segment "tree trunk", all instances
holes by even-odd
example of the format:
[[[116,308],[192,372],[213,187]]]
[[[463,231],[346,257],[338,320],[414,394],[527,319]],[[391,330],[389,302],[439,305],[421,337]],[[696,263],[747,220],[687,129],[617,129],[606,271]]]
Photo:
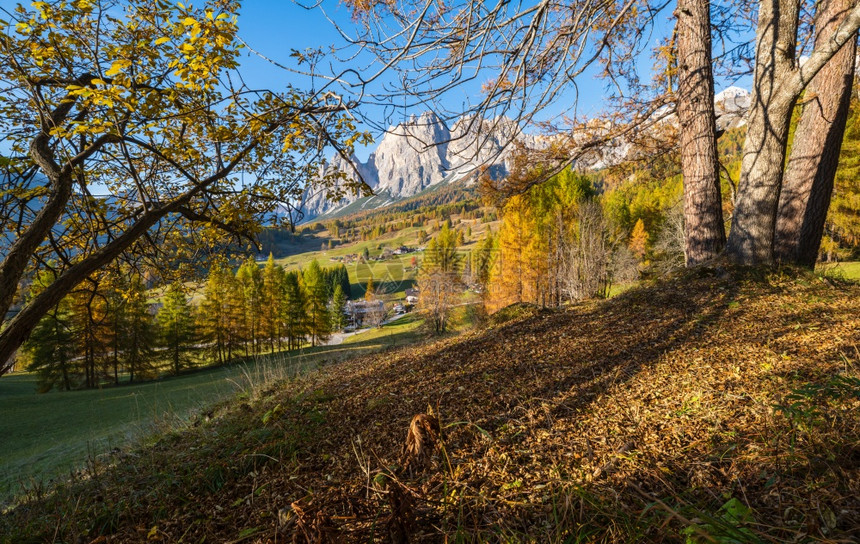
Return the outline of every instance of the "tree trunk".
[[[756,60],[751,108],[748,121],[748,131],[743,150],[741,172],[736,203],[727,248],[728,255],[741,265],[772,264],[774,225],[782,180],[791,114],[798,96],[783,85],[794,73],[795,49],[799,8],[799,0],[765,0],[760,3],[756,42]]]
[[[831,37],[816,46],[809,59],[801,66],[795,60],[799,5],[799,0],[765,0],[759,4],[759,17],[756,40],[756,62],[752,98],[753,102],[748,121],[748,132],[743,151],[742,166],[733,218],[726,251],[729,257],[740,265],[772,264],[776,217],[785,165],[786,148],[791,115],[798,96],[816,75],[849,40],[856,40],[856,33],[860,23],[860,2],[853,0],[851,10],[837,28]]]
[[[178,208],[189,196],[169,203],[160,208],[151,210],[121,235],[86,258],[74,264],[57,277],[55,281],[42,291],[23,307],[6,325],[0,332],[0,376],[6,372],[14,354],[26,340],[43,315],[62,300],[65,295],[92,273],[111,262],[164,216]]]
[[[808,86],[800,119],[796,130],[780,198],[775,231],[774,252],[776,260],[813,268],[816,262],[830,201],[849,109],[856,52],[856,39],[852,39],[825,65]],[[815,17],[816,45],[822,44],[832,37],[851,6],[850,0],[822,0]]]
[[[679,0],[676,13],[678,18],[677,52],[679,73],[677,107],[681,127],[680,136],[681,163],[684,182],[685,253],[687,267],[694,266],[714,258],[723,250],[726,240],[723,220],[716,138],[716,123],[714,105],[714,85],[712,68],[709,0]]]

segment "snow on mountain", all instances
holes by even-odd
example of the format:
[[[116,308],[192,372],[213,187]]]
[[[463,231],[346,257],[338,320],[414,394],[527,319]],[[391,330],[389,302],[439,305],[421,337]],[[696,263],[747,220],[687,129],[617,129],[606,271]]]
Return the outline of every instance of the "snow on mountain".
[[[735,127],[742,126],[745,122],[746,114],[750,107],[751,103],[751,93],[745,89],[737,87],[731,86],[715,95],[715,111],[717,119],[717,126],[718,130],[724,130]]]
[[[355,162],[357,168],[379,198],[373,199],[374,206],[379,207],[417,194],[434,185],[472,179],[476,176],[479,167],[487,165],[493,175],[502,176],[506,174],[505,160],[508,150],[503,147],[520,131],[514,122],[505,118],[479,122],[470,118],[460,119],[451,131],[444,122],[432,112],[426,112],[419,116],[412,116],[408,121],[389,128],[377,147],[365,163]],[[323,192],[313,193],[307,192],[302,204],[306,220],[340,209],[365,196],[349,193],[337,202],[331,202]],[[336,157],[326,167],[339,169],[353,179],[349,165]]]

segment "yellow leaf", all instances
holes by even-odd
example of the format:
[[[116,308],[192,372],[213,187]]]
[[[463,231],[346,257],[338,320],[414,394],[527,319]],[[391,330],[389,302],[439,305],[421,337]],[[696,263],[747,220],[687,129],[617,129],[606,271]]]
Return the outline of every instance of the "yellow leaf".
[[[192,26],[196,24],[196,20],[194,18],[190,17],[186,17],[183,21],[183,25],[188,26]]]
[[[111,77],[120,73],[123,68],[124,64],[123,60],[117,60],[113,62],[111,67],[105,74],[106,76]]]
[[[160,38],[159,38],[154,42],[156,46],[159,45],[161,45],[169,41],[171,39],[168,37],[162,37]]]

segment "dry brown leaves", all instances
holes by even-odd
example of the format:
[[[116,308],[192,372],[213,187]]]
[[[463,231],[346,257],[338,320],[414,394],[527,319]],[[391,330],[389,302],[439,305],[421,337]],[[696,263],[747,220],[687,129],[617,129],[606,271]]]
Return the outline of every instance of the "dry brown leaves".
[[[860,531],[860,400],[822,401],[821,417],[793,419],[778,409],[793,391],[807,384],[825,384],[835,376],[858,376],[860,366],[860,287],[830,286],[813,277],[732,273],[698,273],[633,291],[612,300],[527,317],[487,330],[345,362],[294,382],[259,409],[290,398],[302,398],[295,409],[284,410],[283,422],[318,411],[326,422],[302,440],[294,455],[247,477],[229,481],[222,489],[189,503],[177,501],[158,525],[175,540],[231,540],[240,528],[260,527],[257,542],[321,542],[326,530],[346,541],[437,542],[458,533],[474,540],[548,542],[587,532],[587,539],[609,541],[677,541],[686,522],[697,523],[697,513],[713,514],[730,498],[736,498],[751,510],[750,532],[765,541],[851,538]],[[214,504],[234,504],[229,525],[199,513]],[[116,541],[133,541],[141,536],[125,523],[114,532]],[[295,522],[279,531],[278,513],[293,505]],[[434,416],[422,414],[426,406],[439,406]],[[235,501],[251,492],[254,501]]]

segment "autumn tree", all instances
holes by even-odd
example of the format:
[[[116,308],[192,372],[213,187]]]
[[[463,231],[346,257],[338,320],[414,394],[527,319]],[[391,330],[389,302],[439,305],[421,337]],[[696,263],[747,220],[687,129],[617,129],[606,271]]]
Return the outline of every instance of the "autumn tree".
[[[779,198],[774,245],[776,260],[800,264],[811,268],[815,266],[830,204],[848,116],[857,51],[856,39],[850,39],[811,81],[803,96],[802,112],[794,137]],[[815,45],[821,47],[833,36],[852,3],[847,0],[826,0],[819,3],[815,16]]]
[[[364,297],[366,301],[373,300],[376,296],[376,288],[373,281],[373,277],[371,275],[368,279],[367,285],[365,287],[365,292]]]
[[[635,224],[630,236],[628,246],[630,250],[640,261],[644,259],[647,251],[649,241],[649,237],[644,225],[643,221],[640,217]]]
[[[285,273],[283,294],[284,298],[283,313],[283,331],[287,339],[287,347],[292,350],[300,347],[305,340],[308,330],[308,319],[305,289],[300,274],[295,271]]]
[[[12,355],[44,315],[86,278],[124,254],[158,253],[173,235],[196,228],[203,239],[220,240],[214,231],[250,237],[281,203],[295,202],[325,152],[335,146],[346,158],[359,137],[345,111],[352,106],[323,84],[311,93],[292,87],[276,92],[245,87],[237,72],[241,45],[237,37],[238,1],[212,0],[196,6],[147,0],[105,0],[101,2],[51,0],[8,11],[0,44],[0,129],[7,138],[8,160],[4,162],[4,193],[0,216],[0,235],[9,242],[0,262],[0,373],[5,373]],[[55,281],[8,318],[19,284],[49,258],[57,263]],[[319,183],[329,188],[343,175],[334,173]],[[244,184],[235,183],[239,174],[246,174]],[[352,186],[344,179],[340,191]]]
[[[259,267],[253,258],[247,258],[238,269],[236,276],[242,300],[241,306],[242,330],[241,336],[245,346],[246,355],[249,354],[249,344],[251,353],[259,353],[261,333],[260,317],[263,312],[261,307],[262,297],[262,275]]]
[[[283,268],[274,264],[274,256],[270,253],[262,273],[262,281],[260,297],[261,305],[259,309],[262,337],[268,341],[270,350],[274,351],[276,345],[280,348],[282,333],[282,319],[284,311],[284,285],[285,277]]]
[[[314,259],[303,272],[304,283],[307,295],[306,301],[307,317],[307,330],[311,339],[311,345],[315,346],[329,338],[331,331],[330,315],[328,309],[328,289],[323,272],[318,262]]]
[[[198,308],[197,319],[203,339],[210,344],[214,360],[219,364],[227,363],[231,357],[230,324],[231,313],[228,301],[230,294],[232,276],[223,263],[215,262],[209,271],[204,288],[203,298]]]
[[[192,308],[181,282],[172,282],[163,296],[163,304],[157,314],[157,318],[162,346],[167,350],[173,374],[178,375],[188,364],[187,354],[191,344],[194,340],[194,329]]]
[[[504,129],[513,136],[549,105],[564,101],[576,105],[579,89],[578,78],[597,65],[612,89],[604,99],[610,106],[596,123],[581,119],[574,108],[567,116],[573,124],[558,131],[559,141],[534,152],[535,161],[547,164],[542,174],[530,178],[529,184],[541,183],[568,165],[598,154],[622,140],[632,144],[632,159],[649,159],[648,139],[660,142],[659,133],[671,125],[664,122],[678,110],[685,179],[689,184],[686,196],[688,264],[694,265],[718,254],[725,234],[722,226],[711,103],[715,76],[744,74],[752,65],[752,102],[725,254],[739,265],[773,264],[776,222],[785,169],[790,119],[798,98],[812,80],[847,43],[856,40],[860,19],[860,2],[849,0],[843,3],[773,0],[757,3],[731,3],[713,10],[706,0],[683,0],[677,3],[677,34],[659,42],[658,69],[647,82],[637,70],[645,54],[654,52],[646,43],[656,20],[670,3],[631,1],[608,3],[589,1],[487,4],[469,0],[449,3],[416,0],[403,2],[348,2],[364,26],[354,42],[375,52],[383,64],[402,66],[402,96],[419,104],[434,103],[443,110],[442,97],[458,86],[477,78],[485,81],[480,98],[454,111],[443,111],[442,117],[467,120],[466,134],[476,142]],[[801,12],[827,13],[814,21],[816,35],[826,36],[803,50],[809,27],[801,24]],[[840,102],[838,78],[847,71],[834,67],[834,105]],[[389,14],[406,27],[391,32]],[[510,128],[502,114],[509,114],[521,124]],[[713,31],[720,32],[718,42],[710,40]],[[713,42],[722,47],[719,52],[710,51]],[[810,156],[822,155],[820,145]],[[827,20],[835,26],[826,32]],[[673,146],[656,148],[661,152]]]
[[[108,328],[115,323],[108,315],[109,308],[108,299],[102,284],[104,277],[100,274],[93,274],[69,295],[73,327],[77,349],[76,363],[83,369],[83,386],[87,388],[97,387],[105,375],[105,366],[112,348],[111,333],[115,333]]]

